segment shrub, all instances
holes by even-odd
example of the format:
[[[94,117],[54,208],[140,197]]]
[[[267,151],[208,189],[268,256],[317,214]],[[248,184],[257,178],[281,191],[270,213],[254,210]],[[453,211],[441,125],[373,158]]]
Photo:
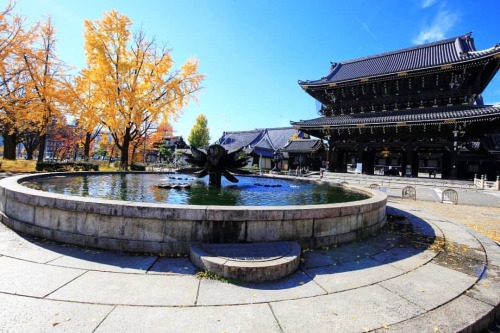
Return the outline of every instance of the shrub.
[[[132,163],[130,166],[130,170],[133,171],[144,171],[146,170],[146,166],[144,164],[140,163]]]
[[[36,171],[51,172],[74,171],[98,171],[99,169],[98,164],[91,163],[87,162],[64,162],[44,161],[44,162],[36,164]]]

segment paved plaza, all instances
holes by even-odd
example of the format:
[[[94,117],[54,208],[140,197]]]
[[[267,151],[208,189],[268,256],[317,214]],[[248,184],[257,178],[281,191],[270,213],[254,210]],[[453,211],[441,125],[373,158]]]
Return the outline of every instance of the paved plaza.
[[[494,241],[459,223],[391,200],[386,212],[397,219],[396,224],[391,220],[383,231],[369,239],[336,247],[304,251],[300,269],[288,277],[273,283],[255,284],[231,283],[199,276],[187,257],[171,258],[155,255],[140,255],[83,248],[56,243],[17,234],[0,223],[0,332],[367,332],[433,332],[480,331],[500,315],[500,247]],[[458,188],[460,200],[477,200],[483,205],[500,206],[497,194]],[[423,200],[424,193],[432,194],[432,185],[417,185],[417,199]],[[389,195],[401,195],[401,186],[392,184],[387,190]],[[332,180],[337,175],[327,174]]]

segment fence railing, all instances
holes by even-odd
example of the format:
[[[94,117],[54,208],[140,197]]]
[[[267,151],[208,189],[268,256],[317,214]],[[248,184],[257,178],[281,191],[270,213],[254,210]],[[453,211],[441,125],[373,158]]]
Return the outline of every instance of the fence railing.
[[[478,178],[477,178],[475,174],[474,183],[475,187],[478,189],[482,189],[482,190],[486,189],[493,190],[500,190],[500,176],[497,176],[496,181],[489,181],[485,178],[484,174]]]

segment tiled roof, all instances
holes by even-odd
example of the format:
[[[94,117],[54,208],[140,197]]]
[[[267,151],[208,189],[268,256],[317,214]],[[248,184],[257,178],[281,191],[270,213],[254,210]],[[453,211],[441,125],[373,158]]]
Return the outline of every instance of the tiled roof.
[[[493,117],[500,117],[500,107],[496,106],[482,106],[466,105],[464,106],[457,106],[407,110],[357,114],[328,117],[324,117],[298,122],[292,122],[292,125],[302,128],[330,127],[344,127],[362,125],[379,125],[377,124],[387,125],[404,122],[407,123],[419,123],[449,121],[471,120],[476,118]]]
[[[261,151],[273,151],[282,147],[297,133],[299,137],[303,137],[303,133],[298,132],[294,127],[285,127],[283,128],[279,128],[259,129],[247,131],[242,131],[224,132],[222,137],[216,142],[229,151],[232,151],[244,147],[258,149]]]
[[[367,57],[352,60],[340,63],[333,63],[329,74],[325,77],[319,80],[305,81],[298,81],[302,85],[318,85],[351,80],[354,79],[408,71],[446,65],[475,59],[497,53],[500,54],[500,46],[498,45],[486,50],[476,51],[473,38],[470,33],[465,35],[452,38],[436,42]]]
[[[314,152],[318,150],[318,149],[322,147],[322,141],[319,139],[303,139],[299,140],[291,140],[282,150],[282,152],[294,153],[295,152]]]
[[[292,139],[292,138],[296,132],[300,138],[302,138],[304,134],[300,132],[298,134],[297,130],[292,127],[287,127],[285,128],[277,128],[267,129],[267,133],[269,138],[273,144],[274,147],[279,148],[280,148],[286,145],[288,141]]]
[[[217,142],[219,144],[229,151],[233,151],[242,147],[247,147],[252,146],[259,142],[265,134],[260,130],[251,130],[249,131],[242,131],[228,132],[224,132],[223,135]]]

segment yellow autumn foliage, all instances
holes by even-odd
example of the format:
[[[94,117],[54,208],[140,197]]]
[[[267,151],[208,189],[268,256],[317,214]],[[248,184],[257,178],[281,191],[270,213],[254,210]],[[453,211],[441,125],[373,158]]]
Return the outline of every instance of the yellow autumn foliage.
[[[132,34],[130,30],[132,23],[128,17],[113,10],[104,14],[101,20],[94,21],[86,20],[84,33],[87,68],[81,71],[81,78],[92,91],[92,104],[96,111],[94,113],[101,123],[107,127],[117,146],[121,151],[121,162],[123,169],[127,166],[129,148],[135,140],[140,140],[152,123],[158,123],[163,119],[175,119],[200,88],[204,75],[198,73],[198,60],[190,59],[177,70],[173,69],[173,62],[168,49],[158,47],[155,40],[148,40],[141,29]]]

